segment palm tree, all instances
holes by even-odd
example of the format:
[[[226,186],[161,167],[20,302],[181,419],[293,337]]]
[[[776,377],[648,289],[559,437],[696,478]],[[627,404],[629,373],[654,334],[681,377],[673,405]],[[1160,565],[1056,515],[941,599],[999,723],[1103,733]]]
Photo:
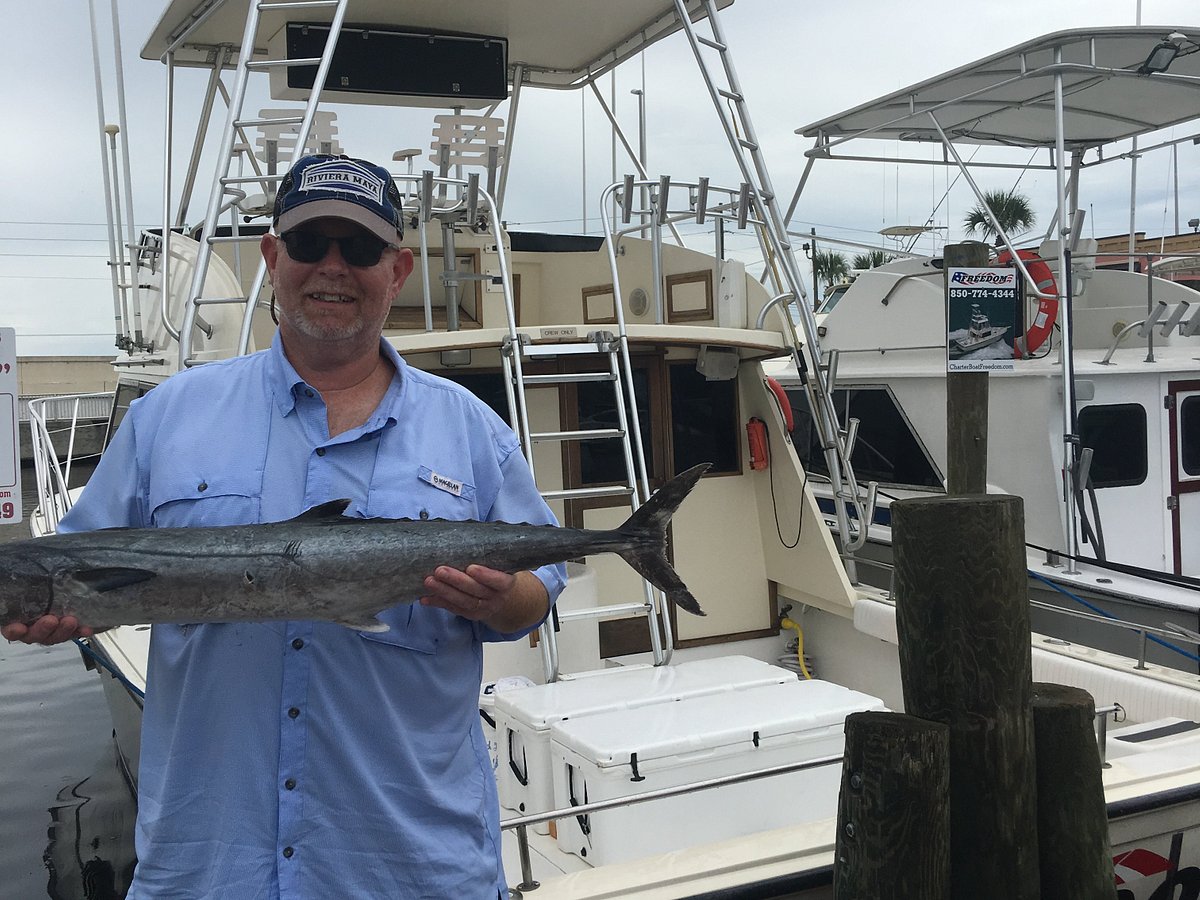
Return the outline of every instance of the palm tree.
[[[831,250],[827,251],[817,250],[813,256],[814,289],[815,299],[818,303],[821,296],[819,289],[819,283],[823,280],[826,284],[831,285],[848,277],[850,269],[845,256],[840,253]]]
[[[1012,191],[995,190],[984,192],[984,202],[1004,231],[1012,236],[1026,232],[1035,224],[1036,216],[1032,209],[1029,199]],[[984,238],[995,237],[994,245],[998,247],[1003,246],[1003,241],[983,206],[977,205],[968,212],[964,221],[964,228],[968,234],[979,232]]]
[[[866,253],[854,255],[850,268],[857,270],[868,270],[883,265],[888,262],[892,261],[895,257],[881,249],[874,249]]]

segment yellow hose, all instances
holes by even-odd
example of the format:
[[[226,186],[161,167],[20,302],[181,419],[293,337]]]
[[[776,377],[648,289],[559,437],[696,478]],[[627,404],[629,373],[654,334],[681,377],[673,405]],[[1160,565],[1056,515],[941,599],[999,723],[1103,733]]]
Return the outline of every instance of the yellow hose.
[[[805,665],[804,658],[804,643],[803,632],[799,624],[786,616],[782,618],[780,625],[781,629],[793,630],[797,636],[797,656],[800,669],[803,674],[805,679],[812,680],[812,676]]]

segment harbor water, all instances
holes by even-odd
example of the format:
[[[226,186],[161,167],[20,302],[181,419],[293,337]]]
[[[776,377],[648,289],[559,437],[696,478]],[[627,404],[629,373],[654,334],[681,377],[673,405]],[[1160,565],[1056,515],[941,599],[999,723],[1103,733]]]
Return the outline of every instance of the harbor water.
[[[86,670],[75,644],[33,648],[0,640],[0,821],[0,900],[122,900],[127,890],[134,866],[133,833],[136,802],[118,766],[110,718],[97,673]],[[0,528],[0,541],[20,540],[30,536],[25,523]],[[26,516],[34,506],[32,469],[22,471]]]

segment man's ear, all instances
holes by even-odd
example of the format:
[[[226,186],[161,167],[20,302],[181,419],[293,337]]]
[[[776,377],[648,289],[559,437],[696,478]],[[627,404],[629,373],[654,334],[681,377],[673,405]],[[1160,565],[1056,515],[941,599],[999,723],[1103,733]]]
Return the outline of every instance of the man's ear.
[[[263,234],[260,243],[260,251],[265,261],[269,277],[273,276],[277,260],[279,245],[278,238],[269,232]]]
[[[398,295],[403,285],[414,269],[414,255],[411,249],[402,247],[396,252],[393,264],[392,274],[394,285],[392,294],[393,298]]]

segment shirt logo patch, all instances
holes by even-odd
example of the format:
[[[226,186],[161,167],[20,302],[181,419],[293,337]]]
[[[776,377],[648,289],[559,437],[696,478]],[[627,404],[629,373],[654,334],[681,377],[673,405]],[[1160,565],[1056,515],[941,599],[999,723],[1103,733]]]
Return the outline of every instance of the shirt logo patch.
[[[463,483],[431,471],[429,480],[430,484],[457,497],[461,497],[463,490]]]

